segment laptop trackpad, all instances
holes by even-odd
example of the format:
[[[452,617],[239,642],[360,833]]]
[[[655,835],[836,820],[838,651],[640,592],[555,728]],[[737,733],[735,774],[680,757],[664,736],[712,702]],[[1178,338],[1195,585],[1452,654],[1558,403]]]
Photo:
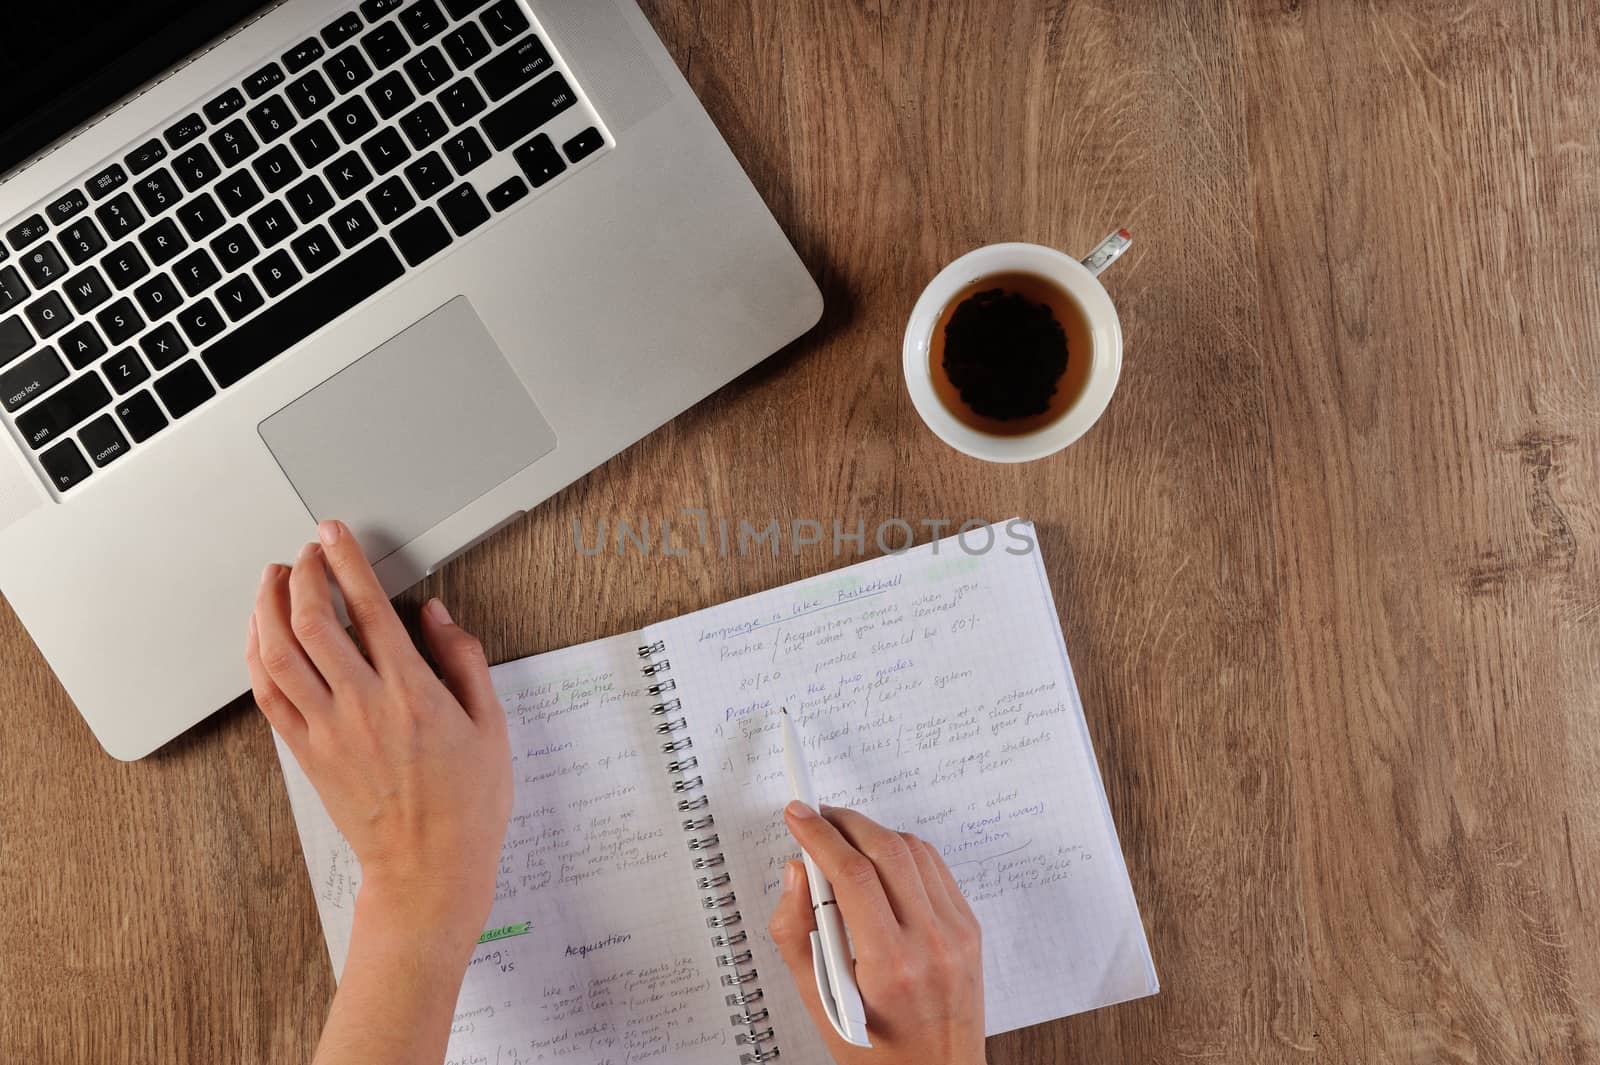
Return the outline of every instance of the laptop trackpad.
[[[374,561],[394,551],[554,449],[556,436],[466,298],[459,296],[261,423],[260,434],[316,521],[335,516],[349,523]]]

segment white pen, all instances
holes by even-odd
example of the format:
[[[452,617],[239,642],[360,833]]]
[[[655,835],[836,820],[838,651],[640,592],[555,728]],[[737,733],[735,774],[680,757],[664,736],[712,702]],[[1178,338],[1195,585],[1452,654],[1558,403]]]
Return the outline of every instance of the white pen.
[[[853,1046],[870,1047],[863,1004],[854,975],[853,962],[843,920],[831,886],[808,854],[802,851],[817,927],[810,937],[815,975],[823,1008],[838,1035]],[[820,812],[820,806],[798,731],[786,708],[782,708],[785,746],[784,753],[785,767],[794,798]]]

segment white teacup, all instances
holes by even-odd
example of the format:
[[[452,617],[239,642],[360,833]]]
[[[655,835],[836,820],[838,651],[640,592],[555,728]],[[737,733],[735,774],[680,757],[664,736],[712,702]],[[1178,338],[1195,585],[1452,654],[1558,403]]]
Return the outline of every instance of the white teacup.
[[[1120,377],[1123,341],[1117,311],[1097,276],[1132,243],[1125,229],[1109,236],[1082,262],[1055,249],[1027,243],[1005,243],[981,247],[958,258],[938,274],[922,293],[911,315],[903,345],[903,368],[908,391],[919,416],[940,439],[969,456],[993,462],[1027,462],[1058,452],[1085,434],[1106,410]],[[936,393],[929,359],[933,332],[946,306],[964,289],[980,278],[1008,272],[1026,272],[1045,278],[1064,290],[1083,310],[1093,341],[1089,377],[1076,401],[1056,419],[1029,433],[1003,437],[984,432],[962,422]]]

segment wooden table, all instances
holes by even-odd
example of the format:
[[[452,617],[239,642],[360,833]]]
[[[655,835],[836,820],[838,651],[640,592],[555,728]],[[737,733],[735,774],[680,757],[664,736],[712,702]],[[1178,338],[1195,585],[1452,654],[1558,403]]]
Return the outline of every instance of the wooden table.
[[[1039,0],[651,0],[649,14],[827,293],[827,318],[806,337],[405,597],[440,594],[501,660],[590,639],[840,565],[826,545],[775,558],[580,556],[572,523],[674,518],[687,506],[732,520],[1037,519],[1096,746],[1164,988],[1160,997],[994,1039],[993,1062],[1589,1062],[1600,1060],[1600,468],[1600,24],[1587,0],[1049,3]],[[102,755],[13,615],[4,610],[0,767],[0,1060],[22,1062],[297,1062],[309,1059],[333,984],[265,723],[235,707],[147,762],[123,766]],[[1021,238],[1080,252],[1124,223],[1138,244],[1105,278],[1122,314],[1128,353],[1121,388],[1101,425],[1064,455],[1015,469],[981,465],[947,450],[917,421],[899,380],[900,332],[919,289],[945,261],[980,243]]]

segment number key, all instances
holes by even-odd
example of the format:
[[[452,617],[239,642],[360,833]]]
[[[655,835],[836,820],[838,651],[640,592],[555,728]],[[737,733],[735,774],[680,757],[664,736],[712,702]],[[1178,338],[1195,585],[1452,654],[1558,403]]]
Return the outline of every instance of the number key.
[[[259,145],[242,120],[235,120],[208,138],[212,147],[227,166],[236,166],[245,161],[259,149]]]
[[[96,210],[96,216],[111,239],[116,239],[129,235],[143,224],[144,218],[130,195],[125,192],[118,195]]]
[[[28,294],[28,290],[16,267],[8,266],[0,269],[0,314],[8,311],[18,305]]]
[[[288,132],[299,123],[288,103],[280,96],[275,95],[250,110],[246,115],[263,143],[271,143]]]
[[[174,169],[186,188],[191,192],[195,191],[214,180],[221,171],[221,167],[208,149],[202,144],[197,144],[175,158],[173,164]]]
[[[147,213],[153,216],[178,203],[182,198],[183,194],[170,172],[163,168],[139,179],[135,185],[135,192]]]
[[[20,264],[36,289],[46,287],[65,273],[66,265],[60,253],[52,243],[47,242],[27,252],[20,260]]]
[[[107,242],[92,220],[84,218],[68,228],[61,233],[61,240],[67,255],[74,264],[81,264],[105,249]]]

